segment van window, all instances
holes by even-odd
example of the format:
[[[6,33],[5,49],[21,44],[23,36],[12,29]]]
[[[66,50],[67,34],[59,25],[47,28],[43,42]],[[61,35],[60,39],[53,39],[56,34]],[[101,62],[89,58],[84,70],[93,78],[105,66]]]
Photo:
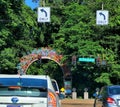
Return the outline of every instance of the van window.
[[[0,78],[0,86],[18,86],[31,87],[31,86],[34,87],[32,86],[39,87],[43,87],[47,88],[47,80],[42,79],[28,78]]]
[[[52,83],[54,90],[59,92],[59,88],[57,82],[53,79],[52,78]]]
[[[29,97],[27,96],[32,97],[47,97],[47,81],[42,79],[37,79],[33,78],[35,79],[31,78],[33,79],[29,78],[0,78],[0,96],[20,96]]]
[[[58,92],[58,89],[56,83],[53,81],[52,80],[52,84],[56,92],[57,90]]]
[[[12,88],[9,86],[0,86],[0,96],[20,96],[29,97],[27,96],[32,97],[47,97],[47,89],[43,88],[29,87],[31,88],[27,87],[24,87],[16,88],[16,86],[12,86]]]

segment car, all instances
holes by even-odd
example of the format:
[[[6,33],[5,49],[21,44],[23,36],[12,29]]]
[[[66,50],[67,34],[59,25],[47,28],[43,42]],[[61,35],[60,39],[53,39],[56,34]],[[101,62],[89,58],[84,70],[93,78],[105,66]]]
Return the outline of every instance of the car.
[[[94,105],[94,107],[120,107],[120,85],[110,85],[102,87],[99,93],[97,94],[99,95],[95,94],[94,93],[95,98]]]
[[[60,104],[59,103],[59,98],[57,94],[56,94],[52,84],[51,78],[47,75],[9,75],[1,74],[0,77],[0,107],[59,107],[62,105]]]

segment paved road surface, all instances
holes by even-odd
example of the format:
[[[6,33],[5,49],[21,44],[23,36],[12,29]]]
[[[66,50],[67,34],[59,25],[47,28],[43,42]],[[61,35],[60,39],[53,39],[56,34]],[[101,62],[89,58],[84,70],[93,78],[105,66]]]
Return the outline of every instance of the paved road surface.
[[[92,99],[93,100],[89,99],[84,99],[86,100],[82,99],[75,99],[77,100],[71,99],[65,99],[61,101],[62,105],[61,107],[93,107],[93,104],[94,100]]]

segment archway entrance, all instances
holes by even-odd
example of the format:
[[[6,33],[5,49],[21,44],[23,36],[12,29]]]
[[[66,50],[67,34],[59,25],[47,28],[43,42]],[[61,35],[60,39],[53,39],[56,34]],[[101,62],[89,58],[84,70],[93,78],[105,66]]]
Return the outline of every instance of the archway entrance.
[[[52,60],[58,64],[61,68],[62,73],[63,71],[64,86],[67,91],[67,89],[71,90],[72,88],[72,78],[71,73],[69,68],[68,68],[66,63],[62,63],[62,61],[63,55],[59,54],[61,52],[56,52],[54,49],[46,47],[47,48],[41,48],[35,49],[29,54],[20,58],[20,62],[17,67],[18,71],[18,74],[22,75],[26,74],[27,70],[32,63],[38,60],[41,61],[43,59],[47,59]]]

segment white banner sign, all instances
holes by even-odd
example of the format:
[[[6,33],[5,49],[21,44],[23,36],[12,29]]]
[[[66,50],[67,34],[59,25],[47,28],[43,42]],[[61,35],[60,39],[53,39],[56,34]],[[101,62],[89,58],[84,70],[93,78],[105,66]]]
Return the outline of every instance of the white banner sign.
[[[98,10],[96,13],[96,24],[99,25],[107,25],[108,23],[108,15],[109,15],[107,10]]]
[[[38,7],[38,22],[50,22],[50,7]]]

